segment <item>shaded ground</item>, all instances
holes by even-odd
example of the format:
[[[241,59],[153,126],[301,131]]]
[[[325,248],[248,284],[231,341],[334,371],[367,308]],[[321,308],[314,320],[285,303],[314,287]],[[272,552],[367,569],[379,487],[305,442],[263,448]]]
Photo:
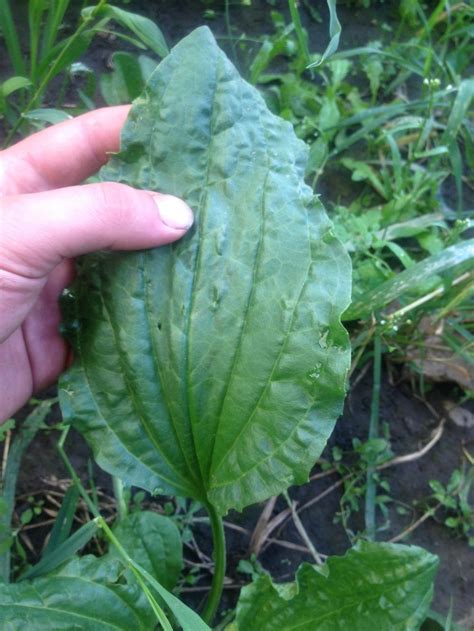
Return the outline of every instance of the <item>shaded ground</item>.
[[[378,534],[378,540],[387,541],[401,533],[423,514],[423,499],[432,493],[427,482],[434,479],[447,483],[452,471],[462,465],[463,446],[472,451],[474,428],[463,428],[447,419],[440,439],[427,454],[411,462],[385,469],[383,477],[389,482],[391,499],[387,529]],[[442,522],[443,513],[439,511],[437,519],[429,519],[402,541],[422,546],[439,556],[440,564],[432,607],[438,611],[446,614],[452,603],[455,620],[464,619],[473,614],[471,596],[474,591],[474,556],[468,547],[466,540],[455,536]],[[385,378],[382,385],[380,420],[388,424],[394,454],[399,455],[416,452],[429,441],[440,422],[425,404],[414,397],[407,383],[393,385]],[[66,477],[66,472],[55,451],[57,432],[42,434],[35,440],[25,458],[20,476],[18,492],[22,497],[17,506],[18,514],[27,507],[26,495],[39,491],[38,497],[62,483],[56,481]],[[261,543],[258,560],[277,580],[285,581],[292,580],[296,569],[302,561],[313,561],[291,518],[287,516]],[[300,514],[301,520],[315,547],[323,555],[343,554],[351,544],[343,525],[333,523],[334,517],[340,510],[342,486],[338,486]],[[239,560],[250,557],[251,539],[265,504],[250,507],[241,514],[231,513],[227,520],[231,525],[226,528],[228,551],[228,580],[221,611],[234,607],[240,585],[248,583],[249,577],[237,571]],[[322,457],[330,459],[330,451],[335,445],[350,452],[353,438],[366,439],[370,414],[372,382],[369,371],[350,392],[344,412]],[[334,473],[303,486],[290,488],[290,496],[300,507],[337,484],[341,475]],[[212,546],[208,526],[201,521],[193,525],[197,548],[202,554],[202,558],[188,546],[185,552],[190,564],[209,561]],[[88,480],[89,449],[78,434],[72,434],[68,440],[68,453],[75,467],[84,480]],[[183,597],[197,607],[206,595],[209,576],[204,570],[201,580],[194,586],[185,588]],[[445,386],[433,391],[428,398],[435,412],[442,409],[441,401],[449,392],[449,387]],[[35,548],[39,550],[50,526],[26,531]],[[108,495],[112,495],[110,478],[94,466],[94,480]],[[351,515],[349,526],[354,532],[364,529],[363,512]],[[285,501],[280,497],[268,517],[268,522],[287,509]],[[409,507],[418,502],[419,507],[402,516],[396,511],[397,501]],[[383,525],[384,519],[378,512],[378,524]],[[56,409],[51,420],[60,420]],[[35,523],[45,521],[44,513]],[[159,510],[158,500],[151,500]],[[321,473],[317,466],[314,473]]]

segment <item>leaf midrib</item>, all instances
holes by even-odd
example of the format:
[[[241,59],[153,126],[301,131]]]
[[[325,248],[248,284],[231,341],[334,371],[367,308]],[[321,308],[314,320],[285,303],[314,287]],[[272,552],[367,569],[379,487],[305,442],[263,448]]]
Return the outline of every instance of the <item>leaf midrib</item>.
[[[145,316],[148,328],[152,351],[153,362],[160,385],[164,403],[168,413],[170,422],[176,442],[179,446],[183,459],[187,466],[189,476],[197,485],[200,489],[203,495],[205,494],[199,479],[195,477],[194,468],[189,462],[184,448],[180,439],[180,434],[176,426],[176,422],[169,402],[168,392],[164,385],[163,377],[155,337],[152,332],[152,329],[149,314],[151,310],[148,286],[146,279],[148,276],[146,265],[144,261],[143,270],[145,300]]]
[[[194,449],[197,458],[202,484],[204,487],[206,478],[202,463],[199,457],[194,429],[197,420],[191,405],[191,400],[190,349],[191,345],[190,338],[192,316],[195,300],[195,288],[197,284],[201,269],[203,230],[206,215],[205,211],[207,207],[209,188],[210,172],[212,160],[212,154],[211,150],[213,143],[213,125],[216,108],[216,98],[219,74],[220,51],[217,51],[215,58],[215,73],[214,82],[212,88],[212,104],[209,118],[208,141],[206,151],[206,169],[204,183],[199,203],[199,227],[197,237],[197,248],[190,290],[191,299],[188,314],[185,333],[186,347],[184,372],[185,378],[185,388],[187,395],[187,407]]]
[[[260,223],[260,229],[257,249],[252,268],[252,277],[250,289],[243,317],[243,322],[240,329],[239,336],[227,380],[225,389],[222,395],[221,405],[217,414],[216,413],[217,424],[212,444],[209,471],[209,477],[214,469],[214,461],[216,457],[215,451],[222,422],[222,413],[230,388],[237,362],[241,355],[242,349],[242,344],[248,325],[250,311],[253,304],[257,285],[256,280],[258,270],[260,266],[263,249],[263,241],[264,229],[266,218],[266,186],[270,172],[270,167],[268,159],[268,153],[266,153],[267,161],[267,167],[262,188],[261,211],[262,219]]]

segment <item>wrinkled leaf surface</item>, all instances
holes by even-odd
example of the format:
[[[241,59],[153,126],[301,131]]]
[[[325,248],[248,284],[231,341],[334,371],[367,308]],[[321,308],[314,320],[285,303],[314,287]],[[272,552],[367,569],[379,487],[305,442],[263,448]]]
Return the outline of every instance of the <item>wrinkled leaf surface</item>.
[[[349,358],[349,343],[339,317],[349,302],[350,261],[335,237],[324,209],[303,181],[308,148],[296,138],[290,125],[270,113],[256,89],[244,81],[220,49],[207,28],[199,28],[177,45],[153,74],[143,95],[136,101],[124,129],[121,150],[101,172],[99,177],[180,196],[195,210],[195,227],[177,244],[139,253],[104,253],[84,259],[68,310],[70,329],[75,329],[75,364],[62,382],[61,403],[66,420],[74,421],[92,445],[99,465],[130,483],[157,492],[171,492],[213,504],[221,514],[276,494],[294,483],[303,483],[323,448],[341,410]]]
[[[256,582],[243,588],[238,604],[236,622],[229,628],[235,631],[288,631],[293,628],[302,631],[416,631],[425,618],[432,596],[434,579],[438,559],[421,548],[397,545],[360,542],[343,557],[331,557],[321,569],[304,563],[298,571],[296,583],[280,585],[274,584],[269,576],[259,577]]]

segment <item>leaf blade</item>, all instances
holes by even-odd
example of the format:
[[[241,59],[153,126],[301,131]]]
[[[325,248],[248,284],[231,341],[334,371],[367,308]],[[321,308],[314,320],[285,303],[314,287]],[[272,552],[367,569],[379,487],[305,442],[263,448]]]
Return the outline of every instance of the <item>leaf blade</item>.
[[[130,514],[123,520],[119,522],[114,531],[122,546],[130,556],[135,561],[168,590],[174,589],[182,567],[182,555],[180,533],[171,519],[149,511],[144,511]],[[111,548],[109,552],[110,558],[121,558],[115,549]]]
[[[143,96],[138,98],[123,132],[122,151],[101,171],[101,179],[121,181],[150,190],[159,190],[184,198],[196,212],[195,226],[179,243],[137,254],[104,254],[86,259],[76,288],[75,315],[79,325],[75,345],[79,360],[63,381],[61,398],[66,418],[75,419],[95,448],[100,464],[128,482],[151,490],[160,488],[214,504],[220,513],[258,500],[307,477],[312,458],[320,452],[342,406],[345,376],[349,363],[349,344],[339,316],[349,301],[349,259],[335,238],[324,210],[303,181],[308,151],[286,122],[272,115],[255,89],[243,81],[216,44],[208,28],[200,28],[180,43],[155,71]],[[260,453],[270,439],[273,471],[259,467]],[[220,465],[225,461],[234,466],[231,481]],[[301,457],[302,443],[311,438],[313,446]],[[245,490],[239,477],[251,471]],[[248,450],[256,437],[261,446]],[[270,429],[278,425],[280,430],[272,438]],[[318,380],[317,371],[328,373]]]
[[[350,628],[356,631],[364,631],[369,628],[384,631],[414,631],[425,618],[433,592],[433,581],[437,566],[437,558],[420,548],[382,544],[361,541],[343,557],[330,557],[322,570],[304,563],[298,570],[296,584],[274,585],[269,576],[264,576],[242,590],[237,609],[237,629],[248,631],[269,631],[274,629],[308,631],[319,629],[326,631],[337,631]]]

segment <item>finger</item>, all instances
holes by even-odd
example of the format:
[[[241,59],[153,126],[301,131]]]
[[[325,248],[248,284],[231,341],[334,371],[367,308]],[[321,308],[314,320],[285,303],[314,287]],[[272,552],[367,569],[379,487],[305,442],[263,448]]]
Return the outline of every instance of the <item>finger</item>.
[[[193,221],[192,211],[183,201],[172,196],[138,190],[119,183],[101,183],[61,189],[33,194],[9,197],[2,200],[2,232],[0,236],[0,267],[11,273],[30,278],[44,277],[64,258],[70,258],[100,249],[114,249],[125,250],[150,248],[172,242],[182,237]]]
[[[145,249],[169,243],[182,237],[192,223],[192,212],[184,202],[172,196],[137,190],[122,184],[101,183],[27,195],[7,197],[1,200],[0,263],[0,342],[8,337],[21,323],[30,311],[45,283],[48,275],[64,258],[70,258],[100,249]]]
[[[99,109],[45,129],[29,137],[1,153],[0,158],[6,190],[8,192],[8,180],[22,171],[22,190],[17,192],[34,192],[78,184],[95,172],[107,161],[108,153],[118,151],[120,143],[120,133],[131,106],[126,105]]]
[[[54,383],[62,370],[66,367],[69,347],[59,332],[61,320],[61,313],[59,303],[59,297],[66,286],[70,285],[74,277],[74,262],[70,260],[65,260],[57,266],[49,276],[46,283],[22,325],[23,334],[28,353],[33,386],[33,392],[37,392]]]
[[[33,394],[53,384],[61,373],[68,365],[71,352],[66,342],[59,333],[61,317],[58,299],[63,289],[72,281],[74,274],[73,261],[67,260],[56,267],[45,284],[26,319],[0,346],[0,368],[2,375],[0,382],[0,423],[26,403]]]
[[[0,424],[11,415],[18,411],[20,407],[26,403],[33,393],[33,386],[27,349],[23,337],[22,330],[19,328],[2,343],[0,343],[0,368],[2,377],[0,381]]]

